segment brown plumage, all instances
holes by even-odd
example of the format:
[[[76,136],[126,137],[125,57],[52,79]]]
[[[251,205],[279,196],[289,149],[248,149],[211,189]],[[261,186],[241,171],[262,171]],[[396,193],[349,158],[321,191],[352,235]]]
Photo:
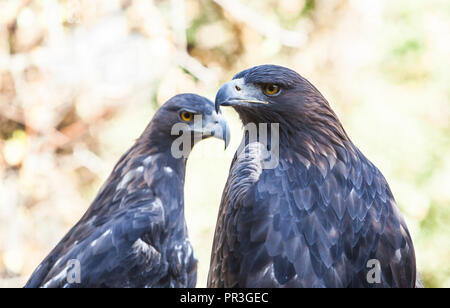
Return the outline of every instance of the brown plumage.
[[[258,131],[255,141],[247,131],[244,137],[242,151],[236,153],[223,194],[214,240],[208,283],[211,287],[414,287],[416,283],[416,268],[413,244],[405,222],[396,204],[388,184],[381,173],[350,140],[337,117],[326,100],[312,84],[292,70],[275,65],[263,65],[246,70],[238,74],[221,88],[216,97],[216,108],[231,106],[237,111],[244,125],[253,124],[279,124],[279,130],[269,125],[267,139]],[[381,281],[374,282],[368,277],[373,259],[380,265],[378,272]],[[276,165],[269,168],[264,164],[268,160],[276,160]],[[279,140],[271,139],[279,134]]]

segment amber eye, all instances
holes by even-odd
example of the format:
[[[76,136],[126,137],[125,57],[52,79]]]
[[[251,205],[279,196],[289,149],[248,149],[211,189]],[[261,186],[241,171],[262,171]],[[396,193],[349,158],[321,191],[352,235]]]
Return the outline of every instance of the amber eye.
[[[194,114],[186,111],[182,111],[184,112],[181,112],[180,116],[183,121],[188,122],[192,121],[193,117],[194,119]]]
[[[272,84],[268,84],[264,85],[263,89],[265,93],[265,94],[273,96],[274,95],[278,94],[280,91],[280,87],[278,85]]]

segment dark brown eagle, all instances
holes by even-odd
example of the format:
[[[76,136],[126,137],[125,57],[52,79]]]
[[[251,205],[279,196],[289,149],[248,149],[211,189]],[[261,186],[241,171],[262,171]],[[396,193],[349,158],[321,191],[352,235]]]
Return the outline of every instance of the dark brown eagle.
[[[272,65],[263,65],[246,70],[238,74],[221,88],[216,97],[216,108],[231,106],[236,110],[246,128],[242,146],[234,158],[220,207],[213,247],[208,283],[208,287],[416,287],[416,265],[414,249],[410,234],[386,180],[376,166],[370,162],[352,142],[326,100],[312,84],[291,69]]]
[[[228,127],[222,115],[215,112],[214,105],[210,100],[193,94],[184,94],[173,97],[159,109],[145,131],[128,152],[123,155],[86,213],[37,268],[25,286],[30,288],[41,287],[55,288],[102,287],[191,287],[196,286],[197,264],[189,239],[184,212],[184,181],[187,155],[196,141],[212,136],[225,140],[227,145]],[[189,142],[181,143],[177,142],[181,131],[187,138]],[[174,148],[173,144],[179,144],[183,148]],[[172,132],[176,124],[180,129]],[[201,122],[196,121],[200,116]],[[178,155],[184,151],[185,155]]]

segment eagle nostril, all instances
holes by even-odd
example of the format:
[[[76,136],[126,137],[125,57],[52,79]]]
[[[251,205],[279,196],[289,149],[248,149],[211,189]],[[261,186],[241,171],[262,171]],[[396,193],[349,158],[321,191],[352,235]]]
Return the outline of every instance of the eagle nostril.
[[[237,91],[241,91],[241,88],[240,87],[236,85],[235,87]]]

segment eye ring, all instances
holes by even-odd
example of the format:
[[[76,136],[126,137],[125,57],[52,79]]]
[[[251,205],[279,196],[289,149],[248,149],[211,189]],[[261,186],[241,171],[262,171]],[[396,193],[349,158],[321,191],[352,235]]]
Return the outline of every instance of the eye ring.
[[[266,95],[270,96],[274,96],[278,94],[281,90],[280,86],[279,86],[275,84],[266,84],[264,85],[263,86],[263,90]]]
[[[183,121],[188,122],[192,121],[194,117],[194,114],[190,112],[186,111],[182,111],[180,114],[180,117]]]

